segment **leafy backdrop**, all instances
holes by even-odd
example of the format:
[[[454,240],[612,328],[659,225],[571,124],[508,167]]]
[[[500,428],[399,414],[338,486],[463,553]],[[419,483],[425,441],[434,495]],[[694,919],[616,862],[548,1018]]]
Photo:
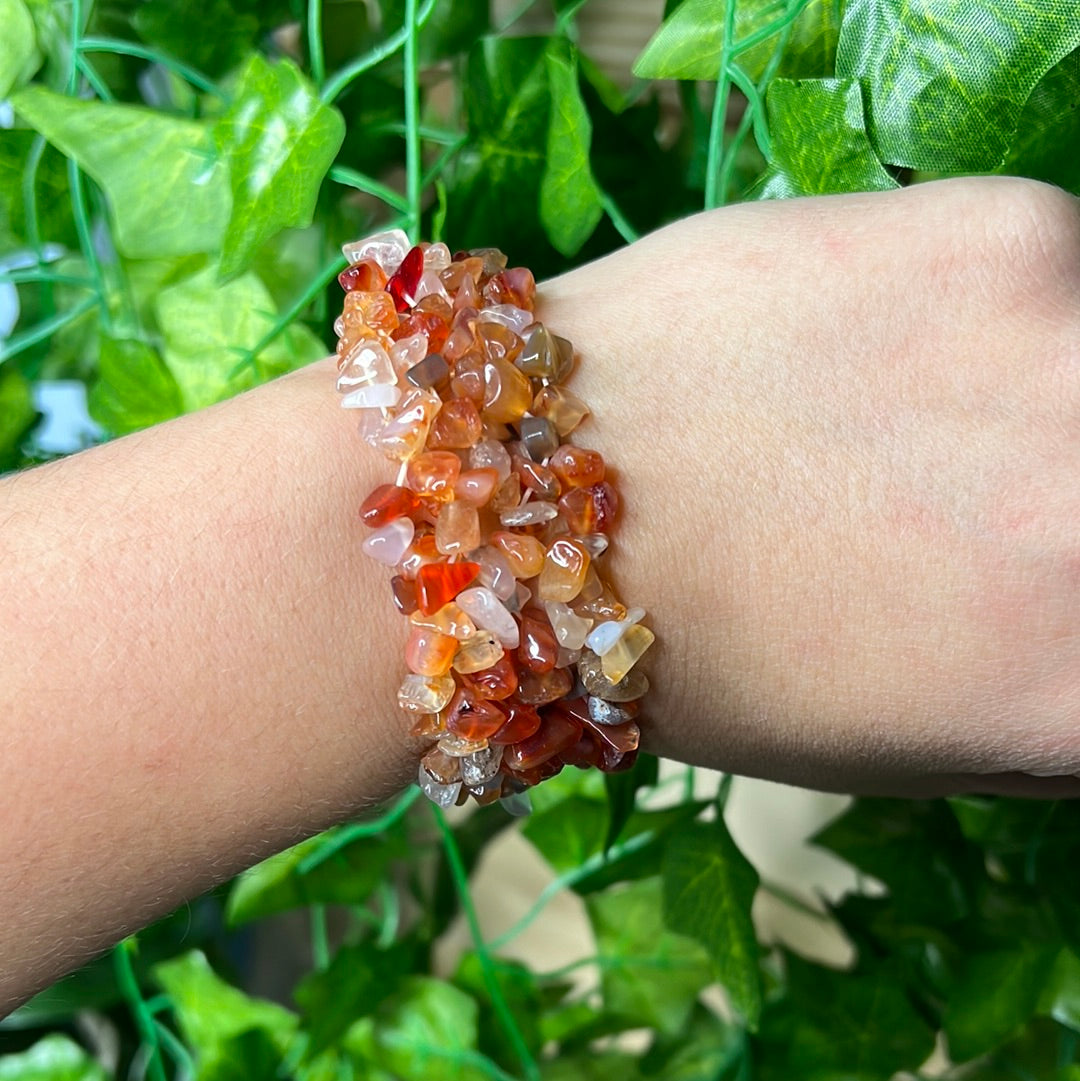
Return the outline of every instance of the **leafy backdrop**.
[[[597,256],[679,215],[734,200],[887,188],[954,173],[1009,171],[1080,189],[1080,8],[1070,0],[671,0],[632,73],[612,79],[580,44],[585,0],[527,3],[495,22],[486,3],[462,0],[0,0],[0,242],[0,470],[41,461],[34,387],[62,377],[87,384],[90,412],[107,435],[121,435],[218,400],[323,354],[335,313],[341,241],[390,224],[461,247],[495,243],[545,276]],[[695,799],[691,776],[658,782],[655,761],[643,760],[632,774],[605,780],[570,770],[541,788],[523,833],[556,875],[523,922],[487,941],[469,894],[469,877],[492,839],[513,826],[497,807],[451,821],[406,794],[373,819],[343,825],[263,863],[39,996],[0,1025],[0,1081],[101,1081],[106,1078],[270,1079],[571,1078],[858,1081],[916,1075],[958,1078],[1080,1079],[1079,806],[970,798],[926,803],[859,799],[815,840],[859,870],[865,884],[819,916],[843,928],[856,960],[842,972],[757,941],[749,908],[764,884],[723,825],[729,778],[713,799]],[[582,897],[598,951],[559,971],[533,970],[499,953],[564,889]],[[252,927],[301,919],[311,962],[282,1003],[253,995]],[[465,917],[473,944],[449,974],[435,975],[431,956],[453,920]],[[720,984],[730,1008],[717,1014],[703,992]]]

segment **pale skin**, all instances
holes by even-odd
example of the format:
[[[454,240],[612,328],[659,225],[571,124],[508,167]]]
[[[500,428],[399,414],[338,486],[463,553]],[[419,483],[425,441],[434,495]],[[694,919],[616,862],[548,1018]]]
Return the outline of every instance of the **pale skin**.
[[[877,195],[738,207],[678,224],[542,288],[541,318],[573,340],[583,360],[573,386],[595,411],[576,439],[605,453],[625,501],[611,564],[624,597],[648,609],[659,642],[646,659],[655,687],[642,740],[648,750],[698,764],[834,790],[913,795],[972,790],[1050,796],[1080,794],[1080,204],[1055,189],[1020,181],[966,180]],[[324,362],[212,409],[0,482],[0,867],[0,1014],[117,939],[274,850],[370,806],[403,787],[416,767],[406,719],[394,705],[403,638],[381,568],[360,555],[356,505],[392,469],[361,444],[332,391],[332,367]]]

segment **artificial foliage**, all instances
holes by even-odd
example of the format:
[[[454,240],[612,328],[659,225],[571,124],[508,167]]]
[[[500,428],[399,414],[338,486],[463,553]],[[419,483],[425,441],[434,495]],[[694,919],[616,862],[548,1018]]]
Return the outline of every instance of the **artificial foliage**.
[[[37,442],[36,385],[63,378],[83,381],[102,438],[121,435],[204,406],[323,355],[332,339],[342,241],[393,225],[458,248],[494,244],[544,277],[608,252],[671,219],[731,201],[891,188],[951,174],[1007,172],[1053,181],[1080,195],[1080,7],[1070,0],[673,0],[631,72],[606,74],[580,42],[584,0],[525,3],[498,22],[481,0],[0,0],[0,225],[0,470],[27,467],[49,455]],[[931,802],[857,799],[815,841],[858,870],[864,885],[818,915],[842,930],[854,949],[850,966],[836,970],[757,939],[750,907],[762,890],[801,905],[758,875],[723,824],[729,778],[715,797],[695,800],[692,777],[659,780],[655,761],[642,757],[632,773],[604,779],[569,769],[536,791],[533,817],[517,825],[497,807],[449,817],[407,792],[380,812],[301,843],[123,943],[0,1022],[0,1081],[527,1079],[883,1081],[892,1077],[1080,1079],[1080,804],[965,798]],[[516,927],[487,938],[470,895],[470,877],[493,840],[515,828],[551,867],[554,880]],[[527,967],[504,952],[562,890],[581,897],[597,950],[558,971]],[[301,925],[311,961],[276,1002],[251,986],[258,928]],[[434,963],[439,941],[463,917],[472,945],[448,968]]]

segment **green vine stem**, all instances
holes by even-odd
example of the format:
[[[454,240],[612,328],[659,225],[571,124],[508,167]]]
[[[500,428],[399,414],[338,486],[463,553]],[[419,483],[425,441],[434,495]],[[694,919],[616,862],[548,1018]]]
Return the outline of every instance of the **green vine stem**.
[[[405,25],[406,35],[403,52],[404,82],[404,117],[406,129],[406,197],[411,221],[407,229],[414,244],[418,241],[421,211],[421,170],[422,166],[419,127],[418,29],[416,0],[405,0]]]
[[[103,37],[89,36],[81,39],[79,46],[79,52],[104,52],[135,57],[160,65],[171,71],[199,90],[227,102],[228,97],[223,90],[195,69],[157,50],[131,42]]]
[[[527,1047],[499,984],[489,948],[485,942],[471,898],[468,880],[457,842],[441,808],[432,803],[432,811],[439,829],[456,889],[458,893],[493,1007],[503,1029],[521,1062],[527,1081],[540,1081],[539,1069]]]
[[[166,1075],[161,1055],[158,1027],[142,996],[130,957],[137,948],[137,939],[133,936],[118,944],[113,950],[114,969],[119,987],[132,1013],[137,1029],[149,1053],[148,1072],[153,1081],[166,1081]]]
[[[705,209],[712,209],[723,204],[725,194],[719,187],[720,169],[724,154],[724,140],[728,103],[731,85],[730,66],[732,58],[736,8],[737,0],[726,0],[724,36],[711,118],[707,157],[705,195]]]
[[[390,828],[405,815],[420,795],[420,789],[411,786],[397,800],[391,808],[376,818],[366,822],[359,822],[344,826],[328,834],[321,845],[301,862],[298,869],[300,874],[308,874],[321,864],[358,839],[376,835]]]
[[[330,180],[376,197],[401,214],[408,214],[409,208],[406,199],[388,186],[364,174],[344,166],[333,165],[328,174]]]
[[[307,9],[307,32],[308,50],[312,79],[317,87],[321,87],[325,77],[325,62],[322,37],[322,0],[308,0]]]
[[[83,299],[80,303],[37,324],[26,331],[11,336],[0,345],[0,362],[7,360],[29,348],[79,319],[99,305],[99,299],[96,295]]]

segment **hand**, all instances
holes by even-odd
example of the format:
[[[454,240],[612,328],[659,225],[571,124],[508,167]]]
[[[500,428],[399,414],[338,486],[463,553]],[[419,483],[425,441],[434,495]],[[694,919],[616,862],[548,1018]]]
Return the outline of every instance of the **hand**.
[[[894,193],[739,206],[690,219],[544,287],[544,319],[572,337],[583,359],[574,387],[596,410],[577,440],[601,450],[618,472],[627,508],[612,552],[625,601],[646,606],[660,641],[646,659],[655,689],[643,740],[647,749],[687,761],[817,787],[908,795],[970,790],[1056,795],[1080,791],[1080,637],[1080,203],[1054,188],[1011,179],[970,179],[924,185]]]

